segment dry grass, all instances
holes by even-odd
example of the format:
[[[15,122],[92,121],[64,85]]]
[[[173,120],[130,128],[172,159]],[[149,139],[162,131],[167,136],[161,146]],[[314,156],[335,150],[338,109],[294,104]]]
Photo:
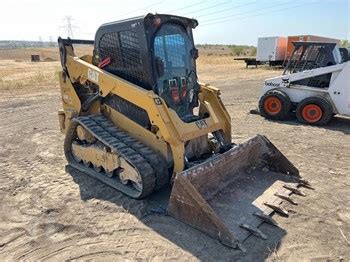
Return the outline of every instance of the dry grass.
[[[57,72],[61,69],[59,61],[51,62],[59,59],[58,48],[32,48],[30,49],[4,50],[0,50],[0,90],[5,90],[29,88],[33,89],[45,87],[45,88],[56,87],[58,84]],[[234,81],[243,81],[254,78],[266,78],[280,74],[276,69],[272,69],[268,67],[262,66],[255,68],[253,67],[246,69],[244,61],[235,61],[231,55],[223,55],[218,50],[210,49],[213,55],[207,55],[201,48],[199,51],[200,55],[197,62],[200,80],[206,83],[213,83],[221,80],[230,79]],[[91,54],[92,50],[90,46],[77,46],[76,51],[77,55]],[[30,54],[39,54],[42,60],[49,62],[29,62]],[[201,74],[201,72],[211,72],[211,74]]]
[[[4,50],[0,50],[0,60],[15,60],[30,61],[31,54],[36,54],[40,55],[41,59],[50,58],[57,60],[59,59],[58,47],[53,47],[51,48],[28,48],[16,49]]]
[[[50,48],[28,48],[8,50],[0,50],[0,90],[31,89],[54,88],[58,86],[58,73],[61,68],[59,60],[59,55],[57,46]],[[76,46],[75,48],[77,56],[81,56],[85,54],[92,54],[92,46]],[[42,61],[46,62],[30,62],[30,54],[39,54]]]
[[[0,90],[6,90],[21,89],[25,88],[30,89],[44,88],[57,87],[58,83],[58,72],[60,69],[60,62],[47,62],[43,63],[33,62],[17,62],[9,60],[0,60]]]
[[[220,80],[232,79],[235,81],[244,81],[246,80],[266,78],[274,76],[281,74],[279,69],[270,68],[267,66],[259,66],[258,68],[252,67],[246,68],[244,61],[237,61],[231,56],[220,56],[215,55],[211,56],[200,56],[197,61],[198,70],[199,72],[198,74],[201,81],[208,83],[216,82]],[[201,72],[211,72],[211,74],[201,74]]]
[[[0,50],[0,60],[17,60],[30,61],[31,54],[36,54],[40,55],[41,60],[52,60],[57,61],[59,60],[59,56],[58,47],[51,47],[49,48],[26,48],[18,49],[4,50]],[[92,46],[89,46],[75,45],[76,55],[81,56],[87,54],[92,54]]]

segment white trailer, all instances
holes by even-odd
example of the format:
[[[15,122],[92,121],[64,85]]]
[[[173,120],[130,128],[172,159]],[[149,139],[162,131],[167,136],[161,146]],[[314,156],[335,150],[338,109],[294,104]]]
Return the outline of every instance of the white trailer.
[[[257,52],[256,59],[257,61],[262,62],[268,62],[271,64],[269,65],[274,65],[283,64],[284,58],[285,60],[285,56],[287,45],[287,37],[284,37],[277,36],[273,37],[262,37],[258,38]]]

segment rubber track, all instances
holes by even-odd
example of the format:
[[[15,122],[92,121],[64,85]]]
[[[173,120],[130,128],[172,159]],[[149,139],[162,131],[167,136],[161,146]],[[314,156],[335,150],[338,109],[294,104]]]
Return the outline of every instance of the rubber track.
[[[118,128],[101,114],[97,116],[87,116],[74,118],[66,134],[65,144],[64,148],[66,157],[70,165],[107,184],[131,197],[139,199],[145,197],[161,187],[168,182],[169,173],[164,173],[166,169],[161,157],[160,157],[147,147]],[[87,167],[80,163],[75,162],[72,156],[71,145],[76,136],[76,129],[79,123],[80,124],[92,133],[99,141],[103,143],[134,166],[139,172],[141,176],[143,185],[143,190],[140,192],[134,189],[130,186],[124,185],[116,178],[110,178]]]
[[[98,124],[109,132],[115,137],[132,148],[144,157],[149,163],[155,171],[156,177],[156,182],[155,191],[161,188],[168,183],[170,178],[169,171],[166,164],[166,161],[151,149],[140,142],[136,139],[128,135],[128,134],[117,127],[111,122],[102,116],[97,116],[99,117],[94,117]],[[101,122],[101,117],[105,119]]]

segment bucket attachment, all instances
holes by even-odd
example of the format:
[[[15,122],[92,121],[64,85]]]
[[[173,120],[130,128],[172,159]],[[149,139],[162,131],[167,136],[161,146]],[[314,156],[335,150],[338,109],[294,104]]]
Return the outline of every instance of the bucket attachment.
[[[301,179],[296,168],[265,136],[257,135],[248,141],[233,148],[202,163],[177,174],[174,183],[168,207],[168,213],[177,219],[219,240],[225,245],[235,248],[241,248],[241,244],[248,236],[253,235],[262,239],[266,239],[266,235],[257,228],[264,222],[276,226],[276,222],[270,217],[275,211],[283,216],[288,216],[288,211],[284,209],[284,203],[297,203],[291,199],[291,194],[305,195],[298,187],[309,185],[306,181]]]

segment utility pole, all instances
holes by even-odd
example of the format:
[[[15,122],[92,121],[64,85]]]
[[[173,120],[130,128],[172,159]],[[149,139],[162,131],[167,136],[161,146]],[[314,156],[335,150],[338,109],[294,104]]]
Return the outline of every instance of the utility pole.
[[[50,39],[50,47],[53,47],[54,45],[53,41],[53,37],[51,35],[49,39]]]
[[[43,47],[44,46],[42,37],[40,35],[39,37],[39,47]]]
[[[71,23],[73,22],[71,21],[75,20],[71,17],[73,16],[65,16],[63,19],[63,21],[64,25],[59,27],[65,29],[67,32],[67,37],[72,38],[74,38],[73,29],[75,29],[80,28]]]

